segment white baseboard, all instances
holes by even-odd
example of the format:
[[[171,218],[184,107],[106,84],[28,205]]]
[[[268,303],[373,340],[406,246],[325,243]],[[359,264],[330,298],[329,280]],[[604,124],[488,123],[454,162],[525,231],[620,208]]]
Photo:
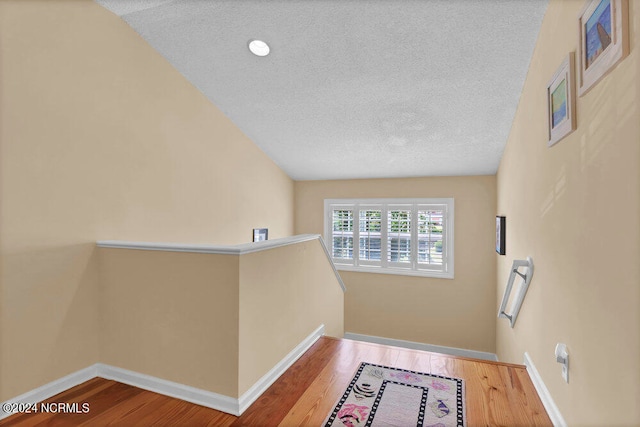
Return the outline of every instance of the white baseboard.
[[[34,403],[42,401],[91,379],[99,375],[95,364],[91,366],[80,370],[18,396],[12,399],[2,402],[2,407],[8,403]],[[0,410],[0,420],[14,414],[7,413],[3,410]]]
[[[240,415],[238,399],[171,381],[166,380],[156,377],[100,363],[95,365],[98,370],[98,376],[103,378],[112,380],[150,391],[221,411],[235,415]]]
[[[244,412],[266,389],[270,386],[324,334],[325,330],[324,324],[322,324],[299,344],[284,358],[260,379],[248,390],[239,398],[239,405],[240,413]]]
[[[421,343],[374,336],[365,335],[346,332],[343,338],[379,344],[401,347],[411,349],[433,352],[456,356],[473,358],[492,361],[498,361],[496,354],[472,350]]]
[[[540,375],[527,352],[524,352],[524,363],[527,369],[527,371],[538,394],[554,426],[555,427],[566,427],[567,425],[558,408],[553,400],[549,391],[543,381]]]
[[[320,325],[245,393],[239,399],[136,372],[100,363],[95,364],[2,403],[28,403],[39,402],[96,377],[112,380],[221,411],[238,416],[242,414],[249,406],[324,334],[325,326]],[[0,410],[0,420],[14,414]]]

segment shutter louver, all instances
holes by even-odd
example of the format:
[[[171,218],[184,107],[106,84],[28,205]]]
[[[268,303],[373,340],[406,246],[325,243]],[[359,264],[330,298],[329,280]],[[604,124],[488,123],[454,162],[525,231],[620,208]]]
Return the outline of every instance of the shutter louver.
[[[327,241],[331,241],[332,258],[339,269],[345,270],[449,278],[453,278],[453,199],[347,199],[325,200],[325,234]]]

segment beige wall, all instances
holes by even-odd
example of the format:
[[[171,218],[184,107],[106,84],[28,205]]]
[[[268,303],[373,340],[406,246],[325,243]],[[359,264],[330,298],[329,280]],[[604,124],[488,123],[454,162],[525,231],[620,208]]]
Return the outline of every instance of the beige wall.
[[[319,241],[313,240],[272,250],[242,255],[240,262],[240,329],[239,347],[240,359],[239,394],[245,392],[321,324],[325,324],[325,334],[334,337],[342,337],[344,333],[344,293]]]
[[[295,182],[295,233],[323,233],[323,203],[326,198],[433,198],[453,197],[455,205],[455,276],[454,280],[367,273],[340,272],[347,289],[345,296],[345,332],[356,333],[495,353],[495,237],[493,228],[496,202],[495,177],[491,176],[398,179],[318,181]]]
[[[567,54],[578,47],[577,16],[584,2],[552,0],[547,10],[497,179],[498,213],[507,216],[507,255],[498,259],[498,301],[502,295],[512,259],[533,256],[535,273],[515,327],[511,330],[507,321],[499,320],[497,330],[497,351],[501,361],[522,363],[524,352],[528,352],[569,425],[640,425],[640,238],[640,56],[638,50],[640,39],[640,2],[630,1],[631,54],[613,72],[577,101],[577,130],[551,148],[546,147],[546,85]],[[554,349],[557,342],[567,343],[570,357],[570,381],[567,385],[561,377],[561,366],[555,362]]]
[[[100,285],[98,310],[100,317],[100,362],[232,397],[238,397],[239,256],[224,255],[100,248],[98,252]]]
[[[324,324],[326,335],[342,337],[344,330],[344,294],[318,239],[243,255],[224,255],[102,248],[97,250],[99,280],[98,305],[100,345],[99,362],[237,398],[248,390],[319,326]]]
[[[94,243],[69,243],[62,240],[56,245],[35,245],[25,248],[17,249],[18,242],[6,238],[2,230],[2,275],[0,304],[2,309],[0,356],[0,400],[6,400],[97,362],[98,354],[97,275],[97,261],[93,254]],[[3,211],[8,207],[3,203]]]
[[[92,1],[31,1],[0,1],[0,175],[1,297],[0,402],[99,361],[97,266],[93,243],[100,239],[226,244],[249,242],[252,227],[269,227],[272,239],[293,234],[293,183],[275,164],[125,23]]]

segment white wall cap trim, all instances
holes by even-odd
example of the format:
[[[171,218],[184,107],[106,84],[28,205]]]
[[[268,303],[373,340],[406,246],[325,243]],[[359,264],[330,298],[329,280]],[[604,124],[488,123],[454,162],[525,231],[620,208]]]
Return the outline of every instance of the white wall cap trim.
[[[214,245],[192,244],[167,243],[145,242],[120,241],[116,240],[101,240],[96,242],[97,247],[107,248],[158,251],[179,252],[213,254],[232,255],[242,255],[276,248],[318,239],[334,272],[337,280],[343,291],[346,291],[346,287],[330,255],[330,253],[321,235],[317,234],[303,234],[284,238],[234,245]]]
[[[567,424],[562,416],[549,391],[544,383],[531,358],[526,351],[524,354],[524,361],[527,371],[540,398],[554,426],[555,427],[567,427]]]
[[[329,260],[336,277],[344,293],[345,291],[346,293],[346,287],[338,271],[337,267],[332,258],[323,238],[319,235],[319,240],[328,260]]]
[[[139,250],[166,251],[173,252],[184,252],[214,254],[241,255],[275,248],[312,240],[321,238],[319,234],[304,234],[277,239],[269,240],[258,242],[253,242],[236,245],[216,245],[194,244],[171,243],[151,242],[141,242],[110,240],[103,240],[97,241],[97,246],[104,248],[113,248]]]
[[[367,335],[345,332],[344,338],[353,340],[386,345],[400,347],[417,350],[426,351],[463,357],[473,358],[491,361],[498,361],[496,354],[487,352],[449,347],[430,344],[401,340]]]

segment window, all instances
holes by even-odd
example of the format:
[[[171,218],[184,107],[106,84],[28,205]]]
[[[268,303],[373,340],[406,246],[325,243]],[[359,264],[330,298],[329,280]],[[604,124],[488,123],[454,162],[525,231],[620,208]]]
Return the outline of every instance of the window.
[[[354,223],[352,210],[344,209],[337,209],[332,211],[333,221],[333,232],[332,237],[333,257],[337,259],[353,259],[353,227]]]
[[[453,278],[453,234],[454,202],[452,198],[445,199],[337,199],[325,200],[325,241],[330,243],[333,260],[339,270],[400,274],[448,278]]]

